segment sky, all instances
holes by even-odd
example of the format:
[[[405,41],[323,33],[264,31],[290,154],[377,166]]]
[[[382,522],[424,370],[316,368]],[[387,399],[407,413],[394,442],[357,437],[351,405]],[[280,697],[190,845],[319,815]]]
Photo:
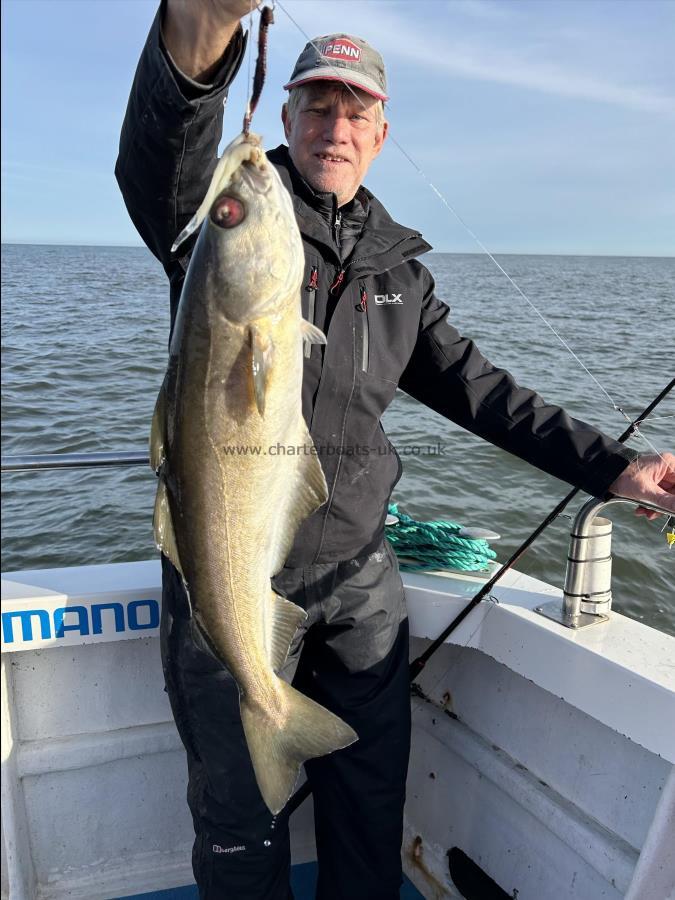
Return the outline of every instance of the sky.
[[[270,32],[268,78],[253,125],[269,149],[284,140],[278,114],[285,95],[282,89],[307,38],[341,30],[363,37],[379,49],[386,61],[391,99],[387,109],[392,135],[417,167],[390,140],[364,181],[398,221],[422,231],[437,251],[474,252],[480,247],[430,187],[431,182],[483,245],[493,252],[674,256],[675,247],[675,0],[340,0],[280,0]],[[141,245],[127,214],[113,175],[120,129],[136,64],[158,4],[144,0],[2,0],[2,240],[8,242]],[[246,61],[231,91],[224,128],[224,142],[239,133],[247,90]]]

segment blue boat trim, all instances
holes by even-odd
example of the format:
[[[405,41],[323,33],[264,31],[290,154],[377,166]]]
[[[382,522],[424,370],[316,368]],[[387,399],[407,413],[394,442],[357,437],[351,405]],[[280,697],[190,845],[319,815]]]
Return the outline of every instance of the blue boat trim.
[[[295,900],[314,900],[317,875],[317,866],[316,862],[311,862],[293,866],[291,872],[291,884]],[[154,892],[139,894],[124,898],[111,898],[111,900],[199,900],[198,891],[196,885],[191,885]],[[424,900],[422,896],[406,877],[400,892],[400,900]]]

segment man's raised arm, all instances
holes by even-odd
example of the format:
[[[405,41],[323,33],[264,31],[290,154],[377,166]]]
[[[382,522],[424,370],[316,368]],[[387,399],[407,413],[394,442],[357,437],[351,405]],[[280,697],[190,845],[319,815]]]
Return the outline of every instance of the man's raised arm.
[[[251,9],[251,0],[167,0],[160,8],[151,28],[137,68],[122,129],[115,173],[130,216],[146,245],[162,263],[172,281],[181,276],[182,262],[171,255],[169,247],[203,200],[216,163],[218,143],[222,132],[223,104],[229,86],[239,69],[245,44],[239,19]]]
[[[162,24],[162,34],[165,46],[178,69],[191,79],[202,84],[210,84],[218,74],[224,52],[238,29],[241,18],[257,6],[257,0],[184,0],[167,0],[165,15]]]

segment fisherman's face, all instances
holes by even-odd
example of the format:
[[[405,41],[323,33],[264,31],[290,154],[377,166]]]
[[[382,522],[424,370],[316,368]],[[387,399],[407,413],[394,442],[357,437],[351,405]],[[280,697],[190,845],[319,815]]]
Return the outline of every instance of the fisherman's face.
[[[292,161],[300,173],[315,190],[336,193],[339,206],[346,204],[354,197],[372,161],[381,151],[388,129],[387,122],[377,125],[376,116],[377,99],[362,91],[354,88],[356,98],[345,88],[320,81],[304,92],[291,118],[285,105],[282,110],[282,118]]]

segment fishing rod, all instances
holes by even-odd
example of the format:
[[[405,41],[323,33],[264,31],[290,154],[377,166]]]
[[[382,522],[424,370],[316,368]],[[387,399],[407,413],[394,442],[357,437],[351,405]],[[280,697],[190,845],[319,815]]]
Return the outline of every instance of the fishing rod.
[[[433,642],[427,647],[425,651],[410,664],[409,677],[411,685],[423,670],[427,662],[466,618],[490,593],[499,580],[517,563],[542,533],[560,514],[582,489],[574,487],[555,507],[522,543],[503,566],[491,577]],[[633,420],[616,441],[623,444],[631,436],[637,432],[641,424],[671,391],[675,385],[675,377],[666,386],[649,404],[637,418]],[[309,782],[305,782],[290,799],[288,804],[289,816],[297,809],[312,792]]]
[[[123,452],[74,453],[2,456],[0,469],[4,472],[13,472],[71,468],[95,468],[121,466],[149,465],[148,452],[139,450]],[[489,593],[506,572],[510,570],[532,545],[545,529],[552,523],[579,492],[580,488],[574,488],[556,506],[518,548],[500,570],[480,589],[455,618],[427,648],[424,652],[411,663],[409,672],[411,685],[425,667],[431,657],[472,611]],[[674,377],[639,415],[634,419],[617,440],[621,444],[638,431],[639,427],[675,386]],[[288,802],[288,817],[312,794],[310,784],[306,781],[295,793]]]
[[[502,576],[514,566],[546,528],[553,522],[582,489],[574,488],[555,507],[516,550],[504,565],[475,595],[464,608],[424,652],[410,664],[410,681],[413,682],[423,670],[428,660],[477,605],[487,596]],[[635,433],[641,424],[675,386],[675,378],[673,378],[636,419],[632,421],[616,441],[622,444]]]
[[[580,488],[575,488],[567,495],[520,546],[506,563],[482,588],[425,652],[410,664],[410,682],[414,681],[424,668],[428,660],[478,604],[485,598],[500,579],[524,554],[539,536],[579,492]],[[16,458],[2,461],[2,471],[16,471],[32,469],[121,465],[134,465],[147,462],[147,454],[63,454],[62,457],[90,456],[88,461],[81,460],[54,462],[54,458],[24,457],[24,466],[16,464]],[[428,182],[434,191],[478,243],[482,249],[556,336],[607,397],[611,403],[625,418],[629,418],[587,368],[567,343],[551,325],[451,207],[435,186]],[[254,81],[253,95],[248,105],[244,123],[244,133],[248,133],[250,121],[264,83],[267,29],[272,20],[271,14],[263,14],[261,18],[259,36],[259,52]],[[621,444],[630,436],[638,432],[639,425],[672,389],[675,384],[675,378],[636,419],[632,421],[618,440]],[[311,793],[310,784],[306,784],[295,793],[288,804],[289,816]],[[402,147],[394,142],[423,177],[428,181],[421,170]],[[106,459],[92,459],[99,456]],[[121,459],[127,455],[129,459]]]
[[[150,467],[148,449],[131,451],[89,452],[41,454],[22,454],[2,456],[0,468],[1,472],[19,472],[64,469],[79,469],[138,466],[143,465]]]

